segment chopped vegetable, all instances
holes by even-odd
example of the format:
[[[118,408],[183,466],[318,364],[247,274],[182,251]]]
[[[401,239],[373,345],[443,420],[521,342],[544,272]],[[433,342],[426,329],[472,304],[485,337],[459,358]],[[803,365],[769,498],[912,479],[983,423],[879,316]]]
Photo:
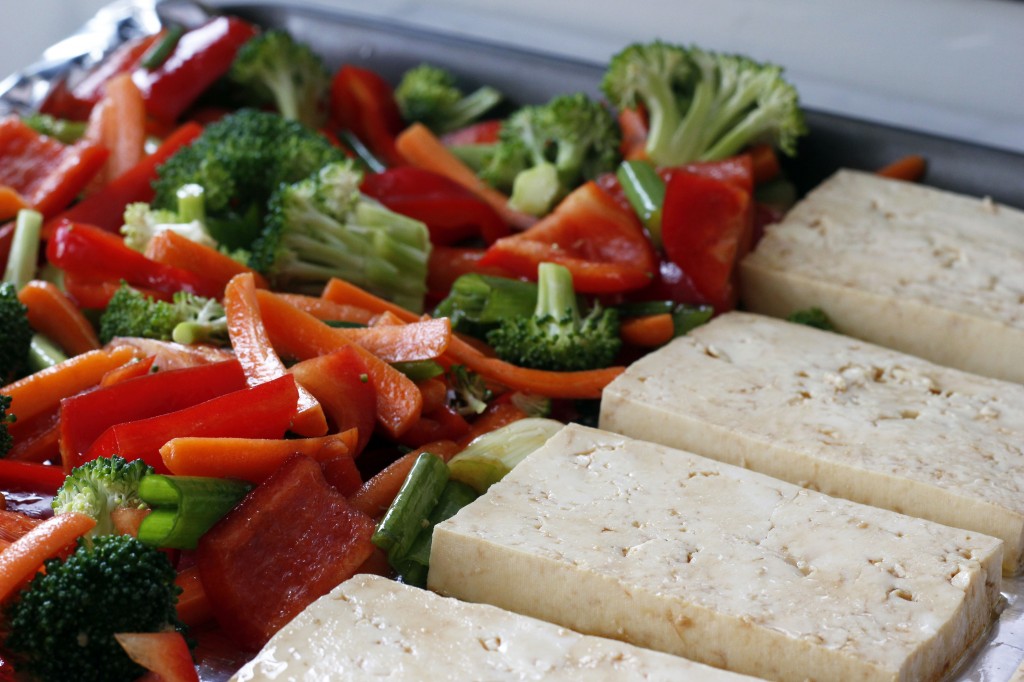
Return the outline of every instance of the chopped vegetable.
[[[446,133],[469,125],[500,102],[503,95],[493,87],[483,86],[466,95],[457,87],[455,75],[445,69],[424,63],[405,73],[395,91],[394,96],[406,122],[421,122],[436,133]]]
[[[22,375],[26,369],[32,338],[34,333],[28,319],[28,308],[19,301],[16,288],[12,283],[0,283],[0,327],[4,330],[3,337],[0,341],[0,382],[5,384]]]
[[[247,483],[219,478],[188,476],[171,476],[152,474],[142,478],[137,487],[138,497],[152,508],[152,512],[145,517],[138,529],[138,538],[144,543],[158,547],[185,549],[194,549],[200,537],[215,523],[237,505],[253,486]]]
[[[217,300],[182,292],[175,293],[171,302],[156,300],[123,283],[110,300],[100,319],[100,339],[105,343],[116,337],[142,337],[182,343],[207,343],[225,346],[228,342],[227,318],[224,308]]]
[[[834,324],[826,313],[821,308],[815,307],[797,311],[786,317],[787,321],[808,326],[827,331],[835,331]]]
[[[140,497],[139,488],[142,479],[154,469],[140,460],[129,462],[121,457],[115,455],[95,459],[71,470],[51,503],[56,515],[72,512],[86,515],[95,520],[97,524],[86,535],[90,538],[117,533],[110,513],[121,508],[138,509],[149,509],[148,504]]]
[[[176,193],[177,201],[177,210],[153,209],[146,203],[138,202],[130,204],[125,208],[123,225],[120,230],[126,245],[140,252],[146,252],[149,244],[155,236],[164,231],[172,231],[193,241],[216,248],[217,242],[210,234],[205,225],[204,188],[200,185],[192,183],[179,187]]]
[[[9,430],[10,425],[16,421],[16,416],[9,412],[11,401],[10,396],[4,395],[0,395],[0,458],[6,457],[10,451],[14,443],[14,439]]]
[[[563,426],[560,422],[539,418],[525,418],[516,421],[478,437],[450,461],[448,466],[453,479],[465,483],[481,494],[506,475],[523,459],[541,446]]]
[[[393,563],[407,554],[425,523],[430,513],[436,505],[449,477],[449,470],[443,459],[428,452],[422,452],[416,459],[402,486],[373,534],[373,544],[389,553],[389,560]]]

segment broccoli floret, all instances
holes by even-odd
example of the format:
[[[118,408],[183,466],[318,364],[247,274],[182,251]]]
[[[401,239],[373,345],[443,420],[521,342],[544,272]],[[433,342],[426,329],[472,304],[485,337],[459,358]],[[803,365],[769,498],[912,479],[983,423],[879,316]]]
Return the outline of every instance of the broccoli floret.
[[[502,359],[525,367],[561,371],[586,370],[610,365],[621,346],[618,314],[616,310],[595,305],[586,316],[581,315],[573,286],[571,271],[563,266],[552,263],[542,263],[538,268],[538,295],[533,316],[528,318],[508,318],[501,325],[487,334],[487,340]]]
[[[522,107],[503,123],[499,133],[499,142],[489,162],[482,171],[483,177],[499,188],[512,190],[511,205],[516,209],[536,215],[546,213],[555,201],[586,180],[613,169],[619,160],[619,129],[610,113],[604,106],[581,93],[557,96],[545,105]]]
[[[3,331],[0,347],[0,384],[6,384],[18,377],[26,370],[33,335],[33,331],[28,321],[27,308],[18,300],[16,287],[10,283],[1,283],[0,288],[0,327]]]
[[[177,619],[175,606],[180,589],[174,584],[175,572],[166,555],[128,535],[112,535],[97,538],[90,544],[82,543],[66,561],[52,559],[45,562],[45,573],[37,575],[28,587],[8,609],[10,632],[5,646],[25,659],[18,667],[44,681],[113,682],[134,680],[144,673],[144,669],[132,661],[113,637],[116,632],[155,632],[185,628]]]
[[[426,270],[430,247],[429,234],[423,223],[392,212],[358,191],[362,176],[349,162],[329,164],[301,182],[282,186],[271,196],[267,224],[261,239],[254,245],[251,266],[267,275],[275,287],[303,293],[317,294],[332,277],[342,278],[411,310],[421,311],[426,287]]]
[[[251,90],[263,101],[273,101],[283,118],[297,121],[312,128],[319,128],[327,117],[324,103],[330,84],[330,75],[321,59],[307,44],[296,41],[290,34],[282,30],[271,30],[254,37],[244,44],[235,57],[229,74],[232,81]]]
[[[145,475],[153,473],[154,469],[142,460],[128,461],[118,455],[110,457],[100,457],[73,469],[60,488],[51,503],[55,514],[75,512],[87,515],[96,520],[98,524],[89,532],[89,537],[115,534],[116,530],[111,519],[111,512],[117,508],[148,509],[148,505],[138,496],[139,483]]]
[[[277,114],[243,109],[208,126],[198,138],[172,156],[158,168],[158,179],[154,182],[155,196],[152,207],[174,211],[177,207],[177,190],[184,185],[194,183],[204,187],[206,226],[220,245],[228,250],[249,249],[263,227],[267,198],[280,184],[297,182],[330,162],[343,161],[345,154],[318,133],[295,121],[288,121]]]
[[[457,278],[450,289],[448,296],[437,305],[433,317],[449,317],[454,330],[482,338],[504,319],[529,316],[535,308],[537,299],[537,283],[502,277],[468,273]]]
[[[659,42],[631,45],[613,57],[602,82],[603,91],[612,103],[619,108],[634,108],[641,103],[649,115],[649,132],[646,145],[647,157],[660,166],[676,166],[698,160],[716,160],[736,154],[749,144],[760,142],[770,143],[789,155],[794,154],[797,139],[807,131],[795,88],[782,78],[782,69],[775,65],[757,62],[742,56],[716,53]]]
[[[448,372],[448,382],[450,387],[448,393],[448,404],[457,412],[462,415],[476,415],[482,413],[487,407],[487,403],[493,395],[492,391],[487,387],[485,379],[479,374],[468,369],[462,365],[453,365]]]
[[[457,86],[455,76],[444,68],[423,64],[406,72],[395,91],[395,99],[405,120],[409,122],[420,122],[437,133],[449,132],[469,125],[502,100],[502,94],[491,86],[484,86],[465,96]]]
[[[217,242],[208,231],[205,224],[204,188],[200,185],[192,183],[181,186],[177,191],[177,210],[155,209],[143,202],[137,202],[126,205],[123,217],[124,223],[120,230],[127,246],[143,253],[150,242],[158,233],[169,230],[173,231],[193,241],[216,248]]]
[[[217,345],[227,345],[228,339],[226,315],[222,305],[218,301],[186,292],[176,292],[171,303],[150,298],[123,282],[109,302],[100,319],[100,339],[105,343],[118,336],[140,337],[185,343],[209,343]]]
[[[787,321],[808,326],[827,331],[835,331],[834,324],[825,312],[821,308],[815,307],[797,311],[786,317]]]
[[[4,395],[0,395],[0,458],[5,457],[13,446],[14,440],[9,431],[9,425],[16,421],[16,416],[9,412],[12,400],[10,396]]]

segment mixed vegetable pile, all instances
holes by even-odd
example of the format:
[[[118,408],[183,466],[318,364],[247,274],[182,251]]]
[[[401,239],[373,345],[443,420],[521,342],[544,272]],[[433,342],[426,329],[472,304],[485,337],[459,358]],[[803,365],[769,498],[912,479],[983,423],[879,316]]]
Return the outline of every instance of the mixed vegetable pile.
[[[745,58],[657,42],[630,46],[611,59],[602,86],[606,102],[576,93],[518,107],[489,86],[466,92],[455,75],[430,64],[413,67],[394,87],[370,70],[347,64],[332,73],[311,49],[281,30],[265,31],[234,17],[218,17],[191,31],[174,28],[126,43],[77,82],[59,84],[38,113],[0,120],[0,236],[0,263],[7,264],[0,294],[0,482],[7,504],[0,512],[0,600],[3,604],[2,668],[43,680],[132,680],[152,670],[166,680],[197,679],[193,658],[236,666],[310,602],[356,572],[378,572],[423,585],[429,561],[430,529],[483,492],[567,420],[591,420],[602,389],[632,359],[736,305],[735,264],[793,198],[775,153],[793,154],[805,127],[795,91],[776,67]]]

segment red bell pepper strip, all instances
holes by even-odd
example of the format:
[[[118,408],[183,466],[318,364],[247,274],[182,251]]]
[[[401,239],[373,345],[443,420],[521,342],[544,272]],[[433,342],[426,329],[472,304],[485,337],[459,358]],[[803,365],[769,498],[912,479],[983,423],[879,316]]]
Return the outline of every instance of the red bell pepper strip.
[[[481,121],[443,135],[440,140],[447,146],[475,145],[492,144],[498,141],[502,121],[498,119]]]
[[[110,426],[93,444],[82,458],[83,463],[101,456],[117,454],[129,460],[142,459],[162,473],[167,472],[158,449],[174,437],[197,436],[257,438],[282,438],[295,414],[298,392],[292,375],[286,375],[257,386],[225,394],[183,409],[158,416]]]
[[[8,491],[14,490],[37,492],[53,495],[64,482],[65,472],[58,466],[27,462],[0,459],[0,490]]]
[[[431,242],[436,245],[450,245],[474,236],[480,236],[489,244],[509,234],[509,227],[494,209],[471,192],[448,178],[431,171],[411,166],[401,166],[379,173],[366,175],[360,189],[394,211],[425,223],[429,229]]]
[[[257,29],[251,24],[235,17],[220,16],[183,35],[172,52],[158,68],[151,70],[140,67],[133,72],[132,79],[144,96],[148,114],[159,121],[167,123],[175,121],[211,85],[228,71],[237,52],[243,44],[256,35]]]
[[[376,390],[369,378],[367,364],[353,347],[343,347],[335,351],[297,363],[289,369],[299,383],[317,399],[333,423],[335,431],[342,432],[352,428],[358,429],[358,440],[350,456],[356,457],[365,448],[373,433],[376,420]]]
[[[134,167],[47,222],[43,230],[43,238],[48,239],[63,220],[98,226],[110,232],[117,233],[123,224],[124,209],[130,202],[151,202],[154,195],[152,183],[157,177],[156,168],[181,148],[188,144],[202,133],[203,127],[195,122],[185,123],[169,135],[153,153],[145,157]]]
[[[67,146],[28,127],[15,115],[0,120],[0,186],[8,186],[20,194],[28,204],[47,217],[53,216],[72,202],[105,163],[108,153],[102,146],[82,142]]]
[[[358,137],[374,155],[389,165],[404,165],[404,160],[395,147],[395,137],[405,126],[391,87],[382,77],[370,70],[350,65],[344,65],[337,72],[332,81],[330,99],[330,121],[335,128],[349,131]]]
[[[200,277],[190,272],[152,260],[126,246],[120,237],[100,228],[81,223],[62,223],[47,244],[47,257],[49,262],[84,280],[103,281],[117,281],[123,279],[133,286],[139,286],[170,294],[179,291],[184,291],[210,297],[219,296],[221,292],[212,287]]]
[[[589,182],[574,191],[556,207],[554,211],[525,232],[501,239],[491,246],[479,264],[486,266],[495,265],[517,276],[536,279],[537,266],[542,262],[554,262],[564,265],[572,272],[574,287],[583,294],[614,294],[639,289],[649,284],[658,266],[657,257],[638,220],[631,210],[625,209],[593,182]]]
[[[328,483],[344,496],[348,497],[354,494],[363,484],[362,477],[353,457],[349,454],[343,454],[336,456],[331,456],[319,462],[324,476]]]
[[[155,674],[164,682],[199,682],[199,677],[188,645],[182,634],[176,631],[165,632],[119,633],[113,635],[131,660]]]
[[[14,439],[14,443],[6,456],[7,460],[37,463],[41,464],[48,461],[56,462],[60,456],[59,447],[59,406],[27,419],[19,419],[9,427],[10,433]]]
[[[512,277],[508,272],[498,266],[484,266],[480,264],[487,250],[483,248],[445,246],[434,246],[429,254],[427,281],[428,299],[439,300],[448,294],[454,281],[464,274],[475,273],[498,276]]]
[[[161,33],[130,39],[123,43],[100,62],[74,86],[69,88],[61,82],[49,95],[41,107],[42,112],[61,118],[79,121],[88,119],[92,108],[102,97],[106,83],[115,76],[133,71],[153,44],[163,37]]]
[[[666,255],[686,274],[702,298],[719,312],[730,309],[735,303],[735,289],[733,285],[733,274],[738,257],[750,242],[753,224],[753,205],[750,192],[732,180],[725,180],[688,172],[674,172],[667,183],[662,225],[662,239]]]
[[[79,307],[84,309],[103,310],[120,286],[119,280],[107,279],[96,279],[92,277],[83,277],[66,271],[64,275],[64,283],[65,291],[70,299]],[[143,287],[135,287],[146,296],[158,300],[171,301],[172,295]]]
[[[61,400],[60,451],[65,470],[69,471],[82,463],[82,456],[106,429],[117,424],[153,417],[187,408],[224,394],[245,389],[246,378],[237,359],[189,368],[164,371],[142,376]]]
[[[341,494],[327,483],[317,462],[310,457],[296,456],[288,461],[200,539],[196,555],[201,579],[217,620],[225,632],[243,647],[258,649],[287,622],[312,602],[352,575],[374,550],[370,539],[375,526],[373,520],[354,509]]]
[[[464,418],[447,405],[443,405],[438,408],[421,416],[420,420],[413,425],[399,440],[402,445],[411,448],[416,448],[430,442],[441,440],[452,440],[456,441],[466,435],[470,431],[470,426]]]

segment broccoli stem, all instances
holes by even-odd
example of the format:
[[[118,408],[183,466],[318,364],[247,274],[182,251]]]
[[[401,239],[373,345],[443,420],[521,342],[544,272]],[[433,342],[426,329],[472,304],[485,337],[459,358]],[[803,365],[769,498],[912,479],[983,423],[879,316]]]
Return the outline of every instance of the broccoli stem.
[[[194,183],[189,183],[182,186],[176,191],[178,222],[189,223],[196,221],[205,222],[205,202],[204,189],[201,185]]]
[[[562,194],[562,186],[556,166],[546,161],[529,168],[517,174],[513,182],[513,189],[508,204],[510,208],[535,216],[540,216],[547,213],[555,201]]]
[[[497,146],[496,142],[487,144],[474,144],[452,145],[447,147],[449,151],[467,165],[475,172],[479,173],[487,164],[495,152]]]
[[[437,132],[445,133],[464,127],[498,104],[502,98],[501,93],[493,87],[483,86],[461,99],[445,112],[445,121],[438,127]]]
[[[54,366],[69,359],[66,353],[56,344],[48,338],[41,334],[37,333],[32,336],[29,350],[28,361],[29,368],[32,373]]]
[[[138,496],[154,509],[143,521],[138,532],[138,538],[144,543],[163,548],[194,549],[199,539],[211,526],[239,503],[253,486],[243,482],[216,478],[181,476],[170,476],[151,474],[143,477],[139,483]]]
[[[454,283],[448,296],[436,308],[434,317],[449,317],[454,327],[461,331],[466,331],[467,325],[480,325],[489,326],[499,324],[502,320],[529,316],[535,308],[537,299],[537,287],[535,283],[501,277],[470,273],[459,277]]]
[[[11,283],[19,290],[33,279],[37,267],[42,221],[42,216],[39,212],[29,209],[23,209],[18,212],[15,229],[5,270],[3,281]]]
[[[538,295],[534,315],[540,324],[546,323],[550,325],[552,334],[557,334],[566,320],[576,321],[579,317],[579,310],[574,288],[572,274],[570,270],[564,266],[544,261],[538,267]]]
[[[373,543],[396,559],[403,557],[407,554],[427,521],[430,513],[436,506],[449,478],[449,469],[441,457],[425,452],[419,455],[394,500],[381,521],[372,537]]]

